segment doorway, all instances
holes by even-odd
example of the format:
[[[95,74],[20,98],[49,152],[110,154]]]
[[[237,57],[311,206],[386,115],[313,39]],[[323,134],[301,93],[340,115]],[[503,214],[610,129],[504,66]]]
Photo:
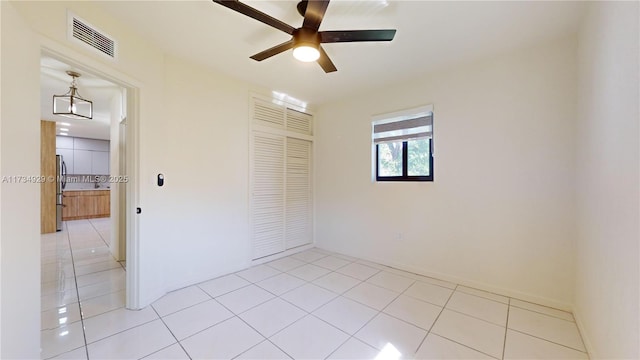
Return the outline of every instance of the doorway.
[[[110,114],[110,119],[107,124],[110,142],[109,151],[109,165],[110,171],[108,175],[99,186],[107,186],[111,189],[110,200],[110,220],[109,237],[108,241],[110,253],[126,267],[126,307],[130,309],[139,309],[138,282],[137,259],[135,251],[137,242],[137,222],[135,208],[138,191],[137,172],[137,131],[138,97],[140,85],[134,80],[92,59],[79,55],[70,58],[68,49],[64,49],[64,53],[43,45],[41,57],[46,57],[67,65],[93,79],[98,79],[113,84],[118,89],[109,102]],[[57,92],[65,93],[64,87]],[[80,80],[79,91],[83,90]]]

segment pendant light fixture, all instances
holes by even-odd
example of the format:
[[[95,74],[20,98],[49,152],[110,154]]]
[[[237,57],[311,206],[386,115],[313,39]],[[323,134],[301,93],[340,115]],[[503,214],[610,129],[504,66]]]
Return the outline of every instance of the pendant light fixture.
[[[92,101],[87,100],[81,97],[77,89],[76,79],[82,75],[74,71],[66,71],[67,74],[73,78],[68,92],[63,95],[53,95],[53,114],[67,117],[75,119],[92,119],[93,111]]]

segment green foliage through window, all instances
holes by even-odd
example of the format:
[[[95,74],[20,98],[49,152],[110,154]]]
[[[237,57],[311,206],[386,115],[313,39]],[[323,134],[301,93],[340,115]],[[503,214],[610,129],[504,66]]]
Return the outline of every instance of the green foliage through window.
[[[425,138],[413,140],[381,143],[376,145],[377,156],[376,167],[376,179],[379,181],[433,181],[433,159],[431,151],[432,141],[430,138]]]

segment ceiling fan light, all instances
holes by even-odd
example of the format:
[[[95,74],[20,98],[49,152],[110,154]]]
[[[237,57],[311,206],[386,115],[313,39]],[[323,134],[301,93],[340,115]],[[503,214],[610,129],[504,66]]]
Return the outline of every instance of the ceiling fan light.
[[[305,45],[307,44],[298,46],[293,49],[293,56],[298,60],[304,62],[312,62],[318,60],[320,56],[319,50],[315,47],[311,45]]]

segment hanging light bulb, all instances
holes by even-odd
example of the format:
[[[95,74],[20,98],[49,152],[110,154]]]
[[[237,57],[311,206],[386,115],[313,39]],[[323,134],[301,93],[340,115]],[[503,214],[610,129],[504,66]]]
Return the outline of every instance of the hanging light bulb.
[[[93,109],[92,102],[81,97],[77,89],[76,78],[82,76],[78,73],[73,71],[66,71],[67,74],[73,78],[68,92],[63,95],[53,95],[53,114],[76,119],[92,119]]]

